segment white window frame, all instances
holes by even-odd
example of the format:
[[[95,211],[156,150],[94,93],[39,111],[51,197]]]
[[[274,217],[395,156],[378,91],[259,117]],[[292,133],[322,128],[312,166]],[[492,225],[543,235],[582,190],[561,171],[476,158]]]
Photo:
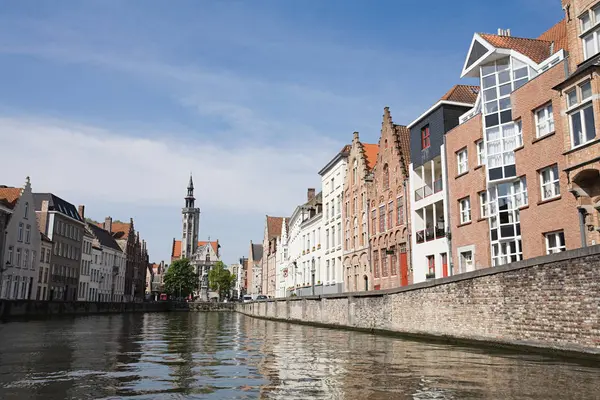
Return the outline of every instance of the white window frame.
[[[560,231],[550,232],[545,234],[546,248],[547,254],[551,254],[566,251],[566,244],[564,235],[564,231]],[[553,247],[550,246],[550,238],[553,237],[555,241],[555,246]],[[560,239],[562,235],[562,246]]]
[[[600,5],[597,5],[587,10],[578,17],[581,31],[580,37],[582,42],[582,46],[585,60],[599,53],[600,51]],[[586,46],[586,39],[591,37],[594,44],[594,53],[589,55]],[[589,26],[585,28],[583,20],[586,16],[589,22]]]
[[[551,166],[543,169],[539,171],[540,181],[541,197],[542,201],[552,199],[560,196],[560,186],[559,177],[560,179],[557,163]],[[549,180],[547,181],[544,180],[544,173],[548,172]],[[546,193],[550,193],[547,195]]]
[[[555,128],[552,103],[548,103],[534,111],[536,127],[536,137],[539,138],[546,136],[554,132]],[[546,132],[542,134],[541,132],[544,127]]]
[[[464,148],[456,153],[457,161],[457,171],[459,175],[468,172],[468,152],[466,148]],[[464,154],[464,159],[463,157]]]
[[[484,191],[479,193],[480,210],[480,218],[484,219],[489,217],[489,212],[488,195],[487,191]]]
[[[466,223],[471,222],[471,215],[470,196],[469,198],[468,196],[464,198],[459,200],[460,220],[462,225]]]
[[[591,82],[587,80],[578,84],[573,88],[565,92],[567,105],[567,111],[569,123],[571,148],[576,148],[584,145],[597,138],[598,133],[596,130],[594,124],[594,138],[587,140],[588,127],[586,125],[584,115],[584,111],[591,107],[595,125],[596,116],[594,115],[593,104],[593,92],[586,98],[583,97],[583,87],[586,85],[590,85],[590,89],[592,89]],[[573,125],[573,116],[580,113],[580,117],[582,129],[582,133],[579,144],[575,145]],[[571,103],[569,99],[569,95],[575,92],[575,102]]]
[[[476,142],[477,154],[477,158],[478,166],[484,165],[485,163],[485,147],[483,139],[481,139]]]

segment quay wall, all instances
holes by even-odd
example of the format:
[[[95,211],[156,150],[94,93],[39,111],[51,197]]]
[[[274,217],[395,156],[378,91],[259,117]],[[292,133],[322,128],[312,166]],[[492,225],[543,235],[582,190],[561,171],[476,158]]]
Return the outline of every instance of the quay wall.
[[[169,311],[171,307],[170,302],[117,303],[101,302],[74,302],[52,301],[22,300],[0,300],[0,319],[6,319],[24,317],[36,317],[58,315],[87,315],[107,313],[150,312],[160,312]]]
[[[475,343],[503,347],[518,347],[526,350],[561,353],[566,355],[600,357],[600,245],[529,259],[499,267],[485,269],[390,290],[288,298],[240,304],[236,304],[237,311],[250,316],[330,327],[345,328],[410,337],[440,340],[458,343]]]

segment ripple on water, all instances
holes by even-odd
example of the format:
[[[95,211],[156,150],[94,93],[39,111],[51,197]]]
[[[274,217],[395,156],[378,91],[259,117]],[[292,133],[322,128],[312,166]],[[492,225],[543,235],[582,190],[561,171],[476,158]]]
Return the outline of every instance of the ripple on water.
[[[8,323],[0,326],[0,399],[7,399],[240,399],[407,399],[418,400],[441,399],[532,399],[549,400],[566,398],[596,399],[600,380],[600,370],[581,364],[574,364],[539,356],[512,354],[409,341],[354,332],[324,329],[258,320],[231,313],[167,313],[100,316],[42,321]]]

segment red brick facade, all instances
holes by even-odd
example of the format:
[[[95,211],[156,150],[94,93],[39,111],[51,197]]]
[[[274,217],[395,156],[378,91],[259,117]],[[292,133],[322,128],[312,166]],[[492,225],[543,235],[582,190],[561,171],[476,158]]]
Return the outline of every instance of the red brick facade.
[[[412,277],[410,265],[410,238],[408,200],[408,182],[409,178],[408,169],[410,161],[409,131],[406,127],[394,124],[388,107],[384,111],[377,162],[373,170],[373,182],[370,188],[370,204],[369,213],[370,229],[371,259],[374,289],[387,289],[407,285],[412,282]]]

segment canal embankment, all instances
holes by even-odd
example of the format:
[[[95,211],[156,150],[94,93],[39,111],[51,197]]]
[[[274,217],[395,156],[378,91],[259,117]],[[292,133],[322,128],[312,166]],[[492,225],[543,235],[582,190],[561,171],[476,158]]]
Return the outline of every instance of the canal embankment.
[[[545,352],[578,357],[600,359],[600,245],[597,245],[526,260],[498,267],[479,270],[390,290],[338,294],[279,299],[236,305],[238,312],[255,317],[329,327],[343,328],[415,338],[441,340],[449,342],[521,349],[528,351]]]
[[[133,302],[129,303],[121,302],[79,302],[57,301],[15,300],[0,300],[0,319],[38,317],[60,315],[88,315],[114,313],[145,312],[160,312],[169,311],[171,307],[170,302],[141,302],[137,303]]]

